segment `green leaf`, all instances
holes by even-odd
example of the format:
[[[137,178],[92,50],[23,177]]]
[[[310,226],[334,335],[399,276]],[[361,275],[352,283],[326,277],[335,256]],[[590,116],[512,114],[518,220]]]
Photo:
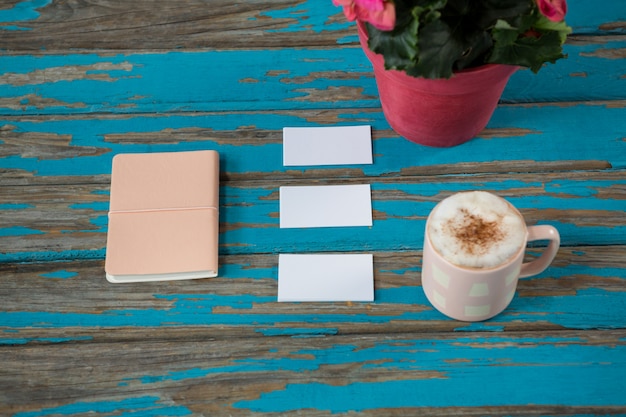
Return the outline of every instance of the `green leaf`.
[[[567,25],[564,21],[558,22],[554,22],[548,19],[540,13],[538,18],[534,25],[535,28],[540,31],[545,32],[551,31],[558,32],[559,34],[561,45],[566,41],[566,36],[572,33],[572,28]]]
[[[404,70],[413,65],[418,52],[417,45],[417,39],[418,21],[409,21],[405,27],[398,28],[398,24],[395,30],[391,31],[382,31],[369,24],[367,26],[369,37],[368,45],[371,50],[377,53],[384,55],[385,61],[385,65],[386,69]]]
[[[526,15],[530,12],[532,3],[528,1],[512,0],[473,0],[481,4],[479,12],[477,12],[477,18],[481,27],[486,28],[493,26],[496,21],[501,20],[505,20],[515,25],[520,16]],[[476,5],[474,6],[477,10],[480,7]]]
[[[544,62],[549,62],[554,63],[558,59],[563,58],[562,48],[559,41],[561,35],[557,32],[550,32],[541,34],[539,38],[531,36],[520,37],[513,42],[510,39],[511,37],[507,30],[494,30],[493,34],[495,41],[494,49],[490,57],[489,62],[516,65],[527,67],[536,73],[540,70]]]
[[[421,76],[428,78],[448,78],[452,77],[454,64],[464,51],[463,45],[452,36],[452,30],[447,24],[440,20],[437,20],[421,28],[418,42],[419,52],[417,63],[414,67],[407,70],[408,75]]]
[[[493,41],[488,32],[478,32],[472,39],[468,39],[469,42],[465,45],[463,54],[461,56],[454,64],[455,70],[459,70],[477,66],[485,63],[485,56],[493,46]]]

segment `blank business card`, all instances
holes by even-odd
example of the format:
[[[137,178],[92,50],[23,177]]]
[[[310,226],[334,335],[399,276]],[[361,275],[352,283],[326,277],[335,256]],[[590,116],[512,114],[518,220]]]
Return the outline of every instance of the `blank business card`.
[[[280,254],[278,272],[278,302],[317,301],[374,301],[373,254]]]
[[[371,126],[341,126],[337,127],[283,127],[283,166],[339,165],[350,164],[373,164],[371,132]]]
[[[280,228],[332,227],[355,226],[372,226],[372,215],[371,188],[369,184],[360,185],[297,186],[280,186],[279,204],[280,208]]]

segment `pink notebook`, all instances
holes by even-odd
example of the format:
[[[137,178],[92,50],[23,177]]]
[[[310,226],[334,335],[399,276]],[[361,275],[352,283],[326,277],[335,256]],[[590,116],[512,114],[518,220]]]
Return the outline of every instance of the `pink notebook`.
[[[105,268],[107,281],[115,283],[190,279],[212,277],[218,273],[219,154],[215,151],[178,152],[116,155],[113,160]]]

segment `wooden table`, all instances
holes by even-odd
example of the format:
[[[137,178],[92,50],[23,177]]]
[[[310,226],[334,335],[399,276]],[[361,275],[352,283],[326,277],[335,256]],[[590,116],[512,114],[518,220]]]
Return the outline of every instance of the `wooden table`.
[[[544,68],[537,76],[522,69],[513,76],[488,127],[475,140],[453,149],[435,149],[412,144],[391,131],[382,114],[371,68],[357,42],[355,29],[329,1],[253,0],[236,4],[223,0],[166,2],[147,1],[5,0],[0,5],[0,415],[9,416],[346,415],[626,415],[626,6],[622,0],[595,2],[570,0],[568,20],[575,30],[566,47],[569,58]],[[195,150],[216,149],[222,155],[220,277],[205,280],[117,285],[106,282],[103,269],[112,156],[118,153]],[[497,192],[519,207],[529,223],[554,224],[561,232],[562,246],[553,265],[538,277],[522,280],[510,308],[490,321],[471,324],[449,320],[431,307],[422,291],[420,274],[425,218],[436,202],[455,191],[481,189]],[[277,261],[279,253],[374,253],[375,301],[371,303],[277,303]],[[371,183],[374,227],[319,229],[279,229],[278,187],[282,185]],[[372,125],[374,165],[286,168],[282,164],[282,127],[335,125]]]

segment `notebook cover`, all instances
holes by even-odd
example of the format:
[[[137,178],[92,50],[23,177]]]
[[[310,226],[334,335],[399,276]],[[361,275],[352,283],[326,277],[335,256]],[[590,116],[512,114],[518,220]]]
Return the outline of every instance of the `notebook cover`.
[[[218,263],[219,154],[214,151],[193,151],[144,154],[121,154],[114,157],[112,170],[109,221],[105,267],[107,279],[112,282],[130,282],[200,278],[217,275]]]

